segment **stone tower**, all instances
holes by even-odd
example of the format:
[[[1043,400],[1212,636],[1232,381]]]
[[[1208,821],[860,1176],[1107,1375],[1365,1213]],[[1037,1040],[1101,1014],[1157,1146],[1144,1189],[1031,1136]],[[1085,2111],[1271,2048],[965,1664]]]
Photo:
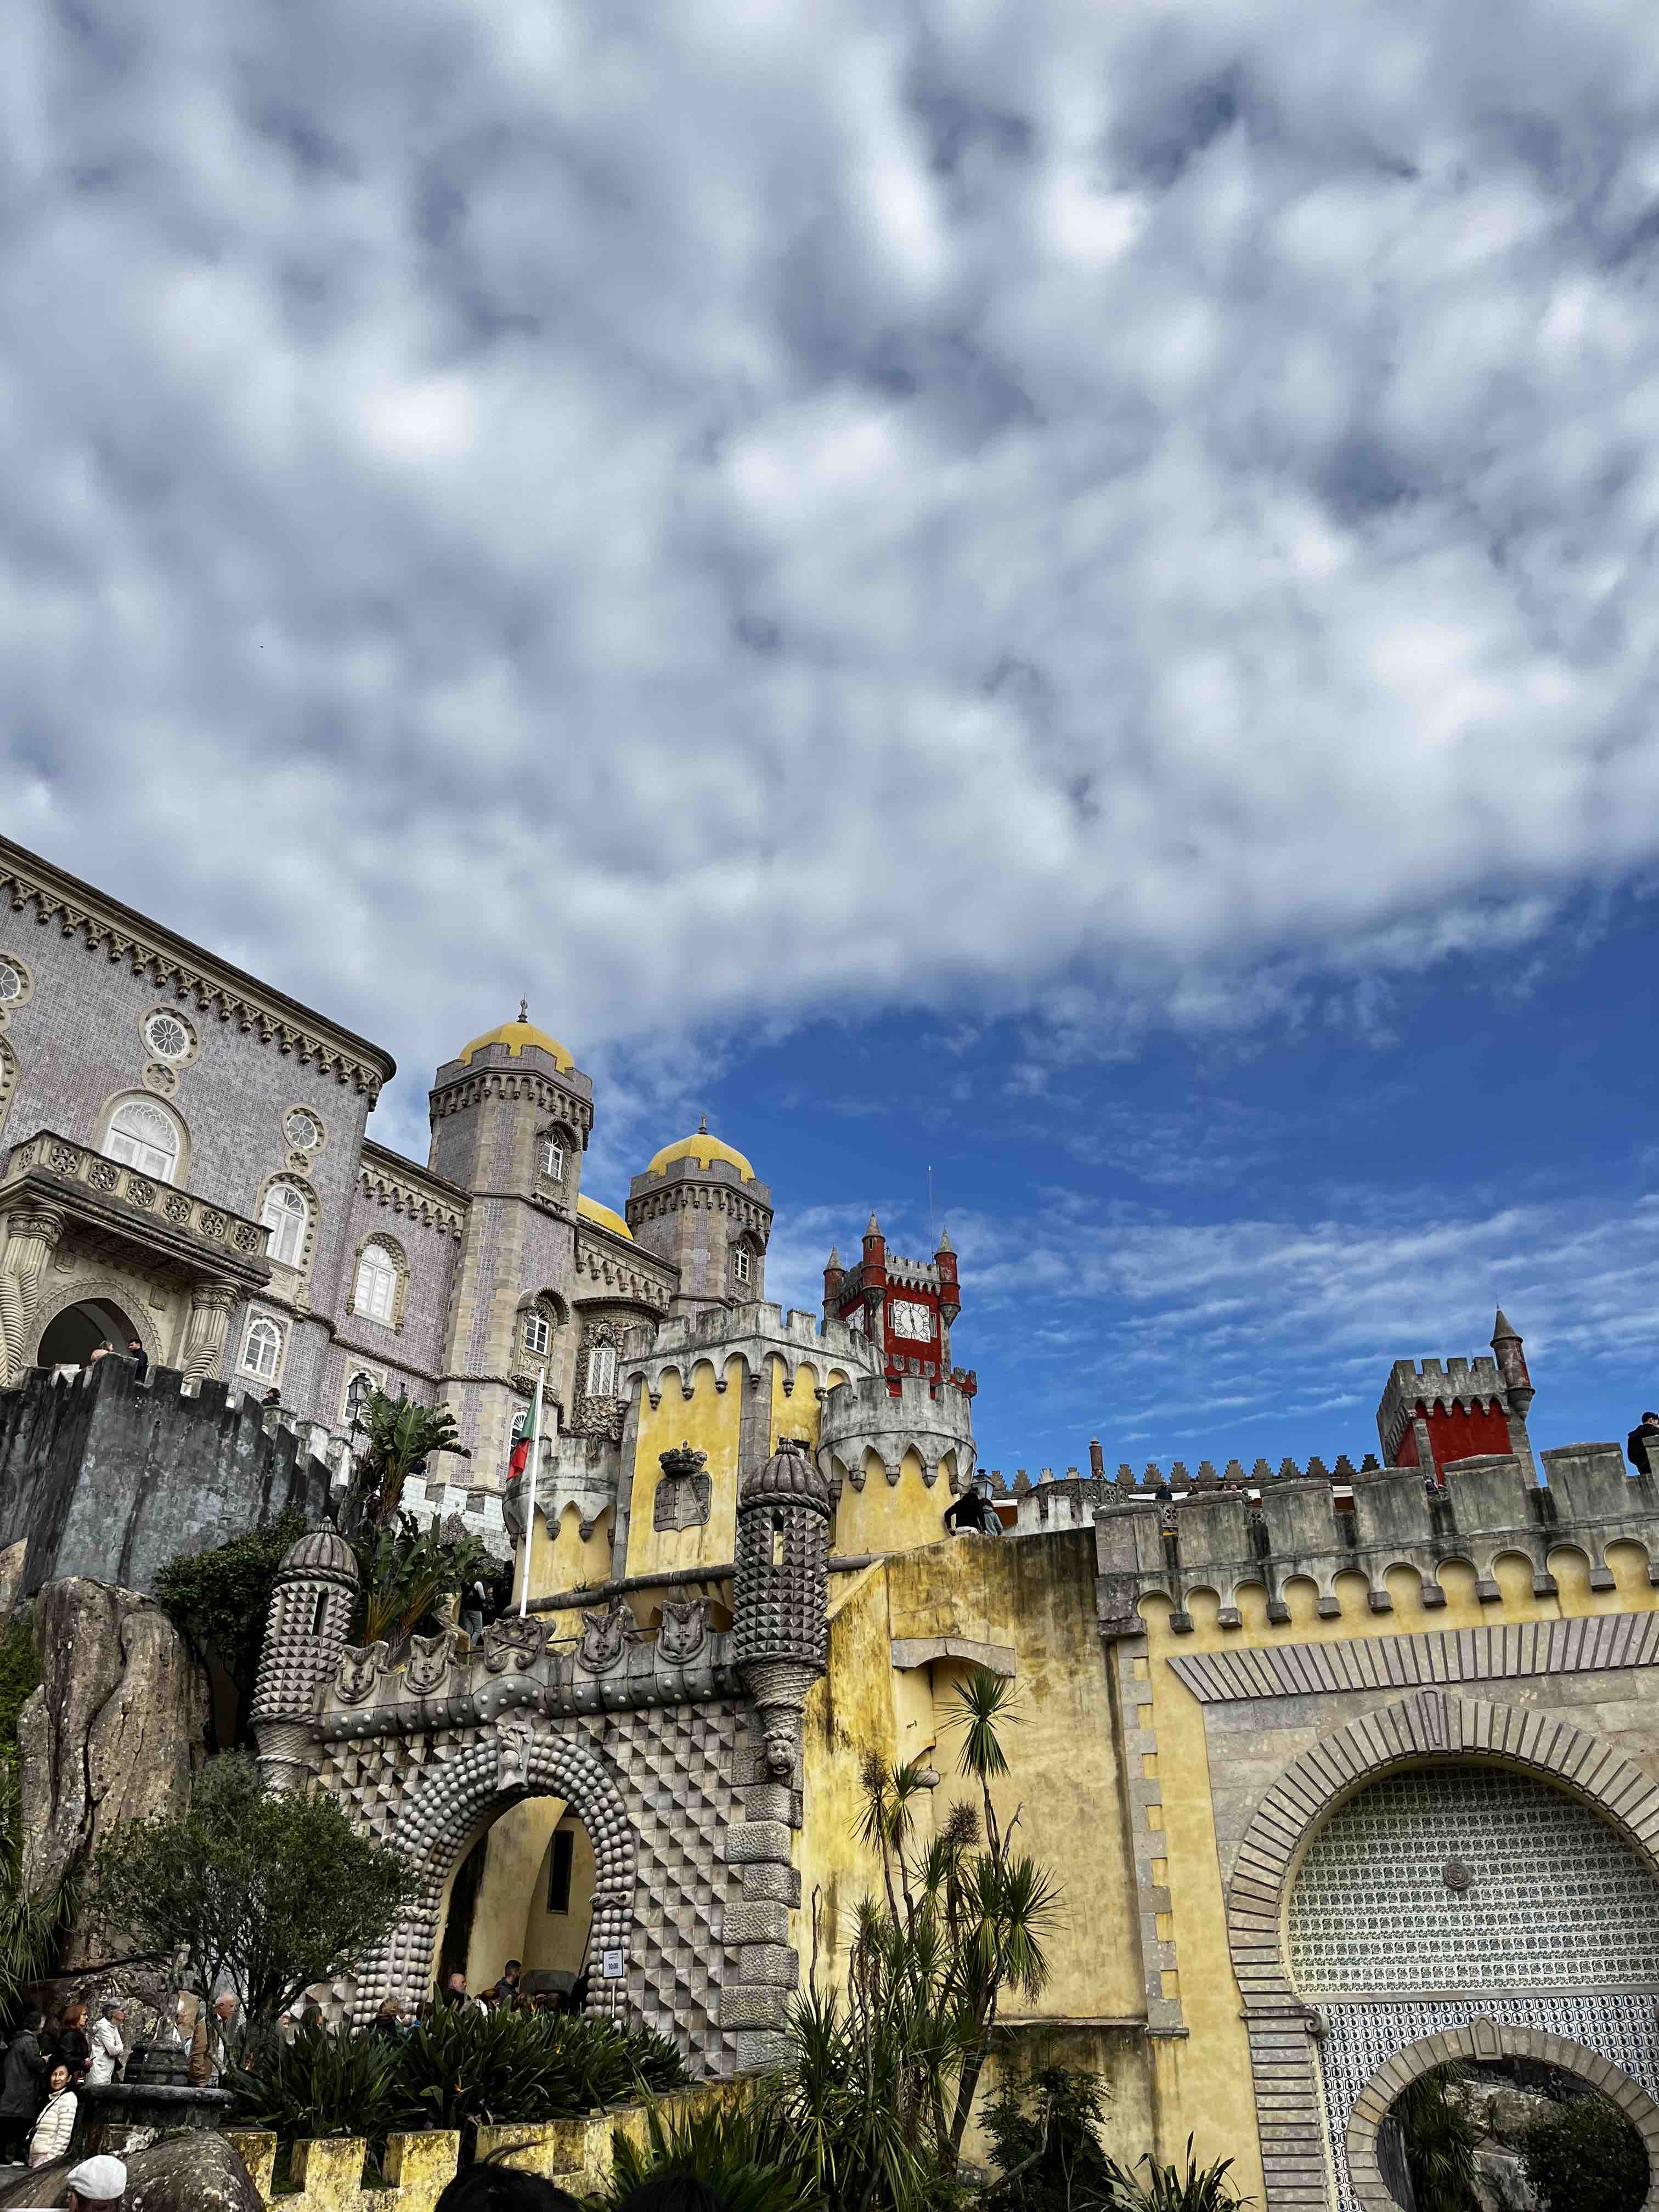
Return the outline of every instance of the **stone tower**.
[[[742,1482],[738,1502],[732,1653],[754,1713],[744,1788],[744,1822],[733,1831],[730,1850],[743,1869],[743,1901],[728,1910],[725,1939],[738,1953],[738,1979],[721,1992],[721,2025],[737,2033],[739,2067],[774,2063],[784,2054],[786,2005],[799,1980],[799,1956],[788,1942],[789,1910],[800,1903],[800,1875],[793,1865],[793,1838],[802,1822],[800,1755],[803,1708],[807,1692],[827,1668],[827,1569],[830,1502],[828,1480],[799,1441],[783,1437],[774,1455]]]
[[[302,1788],[313,1771],[312,1718],[320,1694],[335,1678],[359,1583],[357,1563],[350,1547],[336,1531],[325,1528],[304,1535],[283,1555],[270,1603],[251,1715],[262,1777],[268,1787],[277,1791]]]
[[[695,1134],[661,1149],[630,1185],[626,1221],[638,1243],[679,1267],[680,1283],[672,1311],[687,1316],[763,1300],[765,1258],[773,1217],[769,1191],[744,1155],[708,1132],[706,1117]]]
[[[593,1123],[592,1086],[560,1042],[526,1021],[522,1006],[520,1018],[478,1037],[439,1069],[430,1096],[430,1169],[468,1192],[471,1201],[453,1291],[446,1363],[438,1393],[451,1405],[472,1457],[474,1480],[498,1480],[510,1450],[514,1419],[524,1401],[508,1379],[525,1363],[520,1343],[525,1291],[571,1282],[582,1160]],[[550,1370],[548,1383],[562,1402],[569,1403],[574,1342]]]

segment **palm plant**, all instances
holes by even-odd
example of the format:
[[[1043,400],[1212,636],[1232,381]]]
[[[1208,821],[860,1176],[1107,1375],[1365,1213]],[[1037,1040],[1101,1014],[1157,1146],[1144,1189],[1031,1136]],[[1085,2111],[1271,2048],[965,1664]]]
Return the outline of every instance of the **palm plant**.
[[[1159,2164],[1149,2153],[1136,2162],[1135,2175],[1146,2169],[1146,2180],[1139,2180],[1114,2163],[1111,2178],[1119,2192],[1123,2212],[1236,2212],[1255,2200],[1239,2197],[1225,2179],[1233,2161],[1221,2159],[1201,2169],[1195,2160],[1193,2136],[1187,2139],[1185,2168]]]
[[[406,1479],[424,1462],[441,1452],[463,1457],[471,1455],[459,1443],[453,1415],[447,1405],[422,1406],[407,1399],[394,1400],[377,1390],[368,1393],[359,1411],[358,1422],[368,1438],[355,1474],[342,1520],[347,1533],[372,1541],[397,1516]]]
[[[1474,2212],[1476,2206],[1474,2150],[1479,2138],[1474,2124],[1452,2092],[1462,2069],[1453,2064],[1431,2070],[1408,2085],[1394,2103],[1391,2114],[1401,2128],[1409,2172],[1419,2212]]]
[[[56,1887],[30,1889],[23,1884],[16,1769],[10,1755],[0,1755],[0,2015],[9,2012],[26,1987],[52,1970],[61,1929],[76,1908],[76,1875],[73,1868]]]
[[[355,1546],[360,1568],[361,1620],[356,1631],[358,1643],[365,1646],[384,1638],[395,1646],[419,1627],[422,1620],[475,1579],[495,1577],[497,1565],[483,1540],[467,1530],[453,1534],[435,1525],[422,1529],[409,1515],[399,1515],[394,1522],[381,1527]]]

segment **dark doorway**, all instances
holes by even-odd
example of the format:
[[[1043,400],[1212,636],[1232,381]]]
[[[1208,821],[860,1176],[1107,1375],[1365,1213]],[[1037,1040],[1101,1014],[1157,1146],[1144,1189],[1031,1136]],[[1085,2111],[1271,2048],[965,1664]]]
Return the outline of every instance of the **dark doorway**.
[[[111,1301],[88,1300],[66,1309],[46,1328],[34,1363],[37,1366],[85,1365],[98,1346],[106,1341],[125,1355],[132,1339],[140,1334],[126,1314]]]

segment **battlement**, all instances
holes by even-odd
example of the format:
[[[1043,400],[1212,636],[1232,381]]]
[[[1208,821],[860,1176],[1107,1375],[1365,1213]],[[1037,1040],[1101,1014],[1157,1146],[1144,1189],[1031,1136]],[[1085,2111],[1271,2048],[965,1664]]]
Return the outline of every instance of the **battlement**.
[[[817,1390],[830,1391],[837,1370],[845,1378],[872,1374],[878,1356],[866,1337],[837,1322],[820,1322],[813,1314],[762,1301],[728,1310],[715,1308],[693,1316],[672,1316],[653,1328],[643,1326],[629,1330],[621,1350],[621,1382],[624,1390],[641,1382],[653,1406],[659,1404],[666,1379],[672,1376],[684,1394],[691,1394],[699,1366],[711,1368],[716,1390],[726,1391],[734,1366],[751,1383],[766,1373],[772,1360],[782,1361],[785,1394],[792,1395],[802,1368],[811,1370]]]
[[[1417,1465],[1425,1459],[1425,1441],[1437,1465],[1483,1449],[1503,1451],[1511,1448],[1507,1423],[1510,1407],[1504,1379],[1494,1358],[1484,1354],[1472,1358],[1426,1358],[1417,1364],[1404,1359],[1394,1363],[1377,1409],[1376,1424],[1384,1456],[1389,1464]],[[1421,1438],[1415,1432],[1419,1419],[1430,1425]]]
[[[1294,1577],[1314,1583],[1322,1616],[1338,1613],[1337,1576],[1364,1575],[1373,1613],[1394,1609],[1387,1577],[1395,1567],[1413,1570],[1428,1608],[1446,1602],[1438,1570],[1453,1560],[1470,1568],[1481,1601],[1501,1600],[1496,1563],[1507,1557],[1524,1564],[1535,1594],[1555,1592],[1550,1554],[1569,1547],[1586,1555],[1593,1589],[1615,1587],[1607,1553],[1613,1542],[1641,1545],[1659,1583],[1659,1476],[1628,1476],[1617,1443],[1589,1443],[1544,1453],[1548,1486],[1540,1487],[1517,1455],[1484,1455],[1447,1464],[1438,1484],[1413,1468],[1358,1469],[1350,1487],[1323,1473],[1271,1479],[1258,1490],[1218,1481],[1176,1499],[1083,1480],[1018,1490],[1020,1533],[1078,1524],[1086,1502],[1093,1510],[1103,1616],[1119,1633],[1139,1632],[1141,1600],[1156,1592],[1170,1600],[1172,1626],[1190,1626],[1188,1597],[1200,1588],[1216,1595],[1222,1626],[1239,1625],[1239,1590],[1249,1584],[1266,1591],[1268,1621],[1289,1620],[1283,1585]]]
[[[116,1354],[65,1378],[36,1369],[15,1389],[0,1392],[0,1548],[26,1543],[21,1588],[31,1593],[49,1581],[77,1576],[142,1592],[150,1591],[160,1568],[176,1554],[205,1550],[271,1522],[291,1506],[317,1522],[330,1509],[331,1471],[305,1449],[301,1437],[243,1391],[158,1368],[140,1382],[131,1361]]]
[[[1312,1455],[1304,1467],[1285,1456],[1275,1467],[1259,1456],[1247,1473],[1239,1459],[1230,1459],[1220,1472],[1206,1459],[1193,1472],[1178,1458],[1164,1468],[1149,1461],[1139,1475],[1125,1462],[1115,1472],[1081,1476],[1076,1468],[1070,1468],[1059,1479],[1049,1467],[1042,1468],[1035,1483],[1022,1468],[1009,1484],[1000,1469],[989,1471],[992,1494],[1018,1499],[1079,1483],[1093,1506],[1136,1498],[1178,1504],[1192,1495],[1232,1490],[1249,1492],[1285,1481],[1315,1481],[1342,1486],[1383,1472],[1376,1455],[1367,1453],[1357,1468],[1347,1454],[1338,1454],[1328,1468],[1321,1456]]]
[[[906,1454],[914,1451],[931,1486],[946,1458],[953,1459],[954,1490],[966,1489],[974,1476],[975,1459],[969,1398],[948,1384],[934,1384],[923,1376],[899,1377],[896,1390],[884,1375],[865,1373],[831,1393],[823,1406],[819,1436],[821,1462],[827,1453],[832,1474],[836,1464],[855,1488],[862,1486],[866,1453],[878,1457],[890,1481],[896,1481]]]

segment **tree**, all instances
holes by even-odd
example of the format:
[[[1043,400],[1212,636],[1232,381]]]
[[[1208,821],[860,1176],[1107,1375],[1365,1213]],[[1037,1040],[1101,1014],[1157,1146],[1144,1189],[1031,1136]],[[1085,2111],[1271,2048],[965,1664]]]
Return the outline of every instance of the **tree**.
[[[156,1598],[201,1660],[216,1654],[236,1690],[240,1725],[244,1727],[252,1698],[271,1593],[283,1556],[305,1532],[305,1519],[298,1509],[289,1508],[273,1522],[204,1553],[179,1555],[164,1565],[156,1579]]]
[[[128,1933],[149,1950],[180,1958],[195,1988],[205,1996],[227,1982],[236,1990],[250,2021],[273,2021],[308,1984],[355,1968],[392,1925],[409,1892],[409,1877],[396,1854],[358,1834],[331,1797],[265,1792],[254,1764],[245,1753],[229,1752],[207,1762],[198,1777],[188,1812],[120,1827],[100,1850],[90,1869],[94,1911],[104,1927]]]
[[[1478,2212],[1474,2154],[1480,2138],[1474,2123],[1453,2091],[1462,2069],[1453,2064],[1432,2069],[1411,2082],[1395,2100],[1390,2111],[1401,2129],[1410,2177],[1419,2212]]]
[[[495,1580],[500,1565],[482,1539],[464,1528],[454,1534],[454,1522],[421,1529],[409,1515],[400,1515],[395,1522],[358,1540],[354,1547],[360,1570],[359,1619],[353,1633],[362,1646],[385,1638],[395,1645],[419,1628],[422,1620],[474,1579]]]
[[[350,1488],[343,1520],[347,1534],[370,1541],[397,1519],[405,1480],[429,1458],[439,1454],[470,1456],[459,1442],[453,1415],[447,1405],[421,1406],[405,1398],[395,1401],[376,1389],[365,1397],[358,1419],[368,1437]]]
[[[1538,2197],[1540,2212],[1638,2212],[1649,2190],[1648,2158],[1639,2134],[1620,2111],[1599,2094],[1577,2096],[1531,2123],[1522,2140],[1522,2154],[1527,2178]]]
[[[1102,2145],[1099,2132],[1103,2118],[1104,2086],[1097,2075],[1051,2065],[1022,2082],[1006,2081],[984,2113],[982,2124],[992,2142],[999,2177],[986,2199],[992,2212],[1091,2212],[1115,2204],[1114,2167]]]

